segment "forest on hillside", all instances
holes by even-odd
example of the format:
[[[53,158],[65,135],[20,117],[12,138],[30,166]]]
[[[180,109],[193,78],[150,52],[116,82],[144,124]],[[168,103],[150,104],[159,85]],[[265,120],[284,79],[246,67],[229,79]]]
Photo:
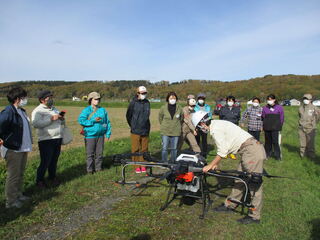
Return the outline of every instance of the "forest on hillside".
[[[26,89],[29,97],[36,97],[38,92],[45,89],[52,90],[56,98],[63,99],[67,99],[75,96],[80,98],[87,95],[90,91],[97,91],[105,98],[110,98],[116,100],[129,100],[135,93],[136,88],[141,85],[147,86],[148,92],[148,98],[155,98],[164,99],[169,91],[175,91],[181,99],[185,98],[188,94],[197,94],[203,91],[207,96],[208,100],[214,100],[224,98],[228,95],[232,95],[239,99],[245,100],[257,96],[263,99],[269,94],[272,93],[276,95],[278,99],[288,99],[295,98],[300,99],[304,93],[312,93],[316,98],[320,98],[320,75],[296,75],[290,74],[288,75],[268,75],[247,80],[241,80],[228,82],[205,80],[195,80],[191,79],[178,82],[171,83],[167,81],[162,81],[153,83],[146,80],[126,80],[104,81],[83,81],[79,82],[57,81],[22,81],[3,83],[0,84],[0,97],[5,97],[9,90],[13,87],[20,86]]]

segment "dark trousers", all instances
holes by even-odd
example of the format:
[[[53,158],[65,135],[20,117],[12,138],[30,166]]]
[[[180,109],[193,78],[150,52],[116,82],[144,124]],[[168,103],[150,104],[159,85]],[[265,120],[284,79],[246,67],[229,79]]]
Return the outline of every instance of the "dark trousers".
[[[260,141],[260,131],[252,131],[248,130],[248,133],[252,135],[257,141]]]
[[[207,140],[207,133],[201,132],[203,131],[198,131],[196,137],[195,135],[196,139],[196,140],[201,149],[201,155],[206,158],[207,154],[208,147]]]
[[[265,149],[267,156],[267,157],[271,157],[273,152],[273,156],[277,159],[281,159],[281,155],[279,141],[279,131],[265,131]]]
[[[38,142],[39,149],[40,153],[40,164],[37,170],[37,177],[36,181],[39,182],[44,181],[44,177],[47,169],[48,169],[48,177],[51,181],[52,180],[56,177],[56,173],[57,163],[61,150],[61,146],[62,140],[60,137],[59,139],[55,139],[45,140]]]

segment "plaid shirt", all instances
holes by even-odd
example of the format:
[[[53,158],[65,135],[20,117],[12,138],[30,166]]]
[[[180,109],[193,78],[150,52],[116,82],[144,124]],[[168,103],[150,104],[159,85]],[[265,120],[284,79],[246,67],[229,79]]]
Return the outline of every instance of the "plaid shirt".
[[[261,131],[263,125],[262,116],[262,107],[255,107],[251,106],[247,108],[243,114],[241,120],[241,122],[244,122],[246,118],[248,121],[248,130],[251,131]]]

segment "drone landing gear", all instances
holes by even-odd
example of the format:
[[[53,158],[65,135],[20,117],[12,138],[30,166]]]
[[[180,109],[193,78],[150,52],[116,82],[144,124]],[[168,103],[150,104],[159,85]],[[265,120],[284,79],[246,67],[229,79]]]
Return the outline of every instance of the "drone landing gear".
[[[200,200],[199,202],[202,206],[202,214],[198,215],[200,219],[204,219],[206,213],[207,213],[211,206],[213,201],[211,200],[209,191],[208,186],[205,175],[200,175],[199,178],[200,182],[200,186],[199,190],[195,193],[193,193],[189,191],[180,190],[177,188],[177,184],[179,184],[175,181],[174,183],[170,184],[165,203],[164,204],[160,209],[160,211],[164,211],[169,205],[172,201],[174,201],[179,195],[181,198],[186,197],[192,198],[196,200]]]

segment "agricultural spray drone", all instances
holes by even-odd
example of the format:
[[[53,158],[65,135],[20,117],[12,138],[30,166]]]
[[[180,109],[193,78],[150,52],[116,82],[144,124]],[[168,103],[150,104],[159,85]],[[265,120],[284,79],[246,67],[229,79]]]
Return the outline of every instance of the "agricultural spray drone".
[[[139,165],[148,167],[149,171],[148,176],[155,177],[151,170],[154,168],[164,168],[169,170],[160,177],[160,179],[166,179],[169,184],[169,188],[166,200],[164,204],[160,209],[162,211],[166,209],[172,201],[178,197],[178,196],[192,198],[200,201],[202,205],[202,214],[199,216],[202,220],[212,203],[210,196],[209,186],[207,182],[207,176],[212,176],[236,180],[242,183],[244,187],[244,193],[241,201],[234,199],[227,199],[230,201],[238,205],[242,206],[242,212],[244,211],[244,207],[251,208],[255,207],[251,204],[250,188],[262,184],[262,176],[269,177],[286,178],[278,176],[270,176],[267,172],[259,173],[250,173],[241,171],[233,170],[224,171],[220,170],[211,170],[205,174],[202,169],[206,164],[205,160],[201,155],[183,154],[179,155],[174,163],[160,162],[155,159],[153,159],[149,153],[130,153],[128,154],[118,154],[113,156],[113,161],[115,165],[122,165],[121,175],[122,173],[122,179],[116,183],[123,184],[140,184],[136,181],[126,181],[126,168],[131,165]],[[136,162],[131,160],[131,156],[143,156],[145,162]]]

